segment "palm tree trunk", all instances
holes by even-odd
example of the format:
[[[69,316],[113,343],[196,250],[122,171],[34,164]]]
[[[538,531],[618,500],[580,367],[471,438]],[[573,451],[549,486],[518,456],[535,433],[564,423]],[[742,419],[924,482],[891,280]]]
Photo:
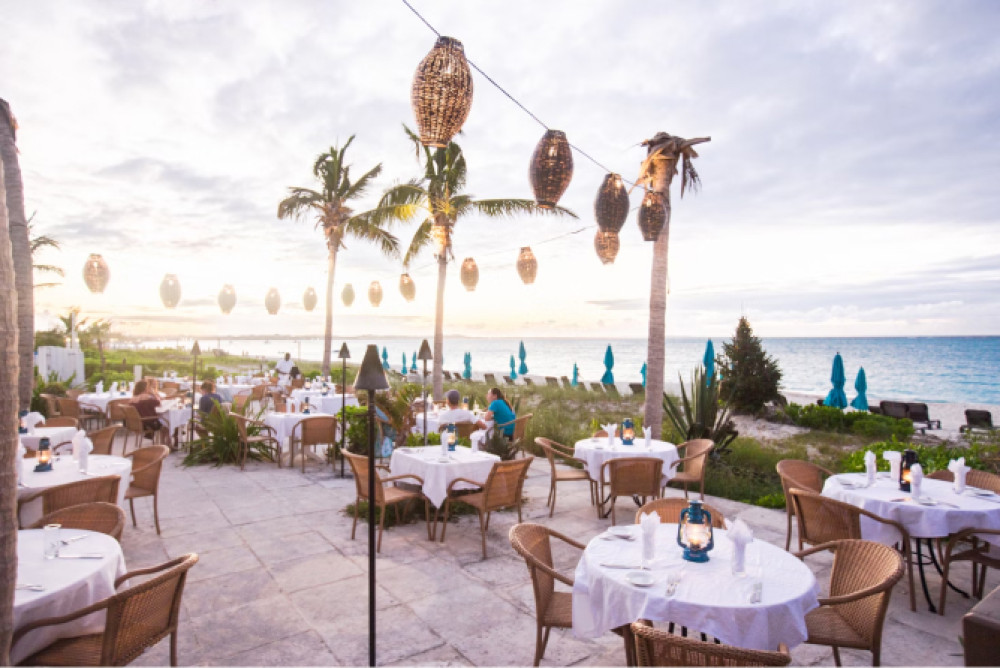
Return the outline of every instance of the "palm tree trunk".
[[[443,319],[445,286],[447,271],[447,255],[443,254],[438,260],[438,277],[436,303],[433,360],[433,369],[432,380],[434,401],[439,401],[443,399]]]
[[[324,349],[322,364],[322,376],[330,376],[331,370],[332,332],[333,304],[333,293],[337,248],[336,243],[329,248],[328,259],[328,270],[326,291]],[[343,378],[342,383],[347,385],[347,379]]]
[[[12,255],[10,248],[6,200],[4,185],[4,170],[0,169],[0,665],[10,665],[9,656],[10,643],[13,630],[13,603],[17,571],[16,472],[15,466],[19,464],[16,455],[18,437],[16,429],[18,408],[17,387],[19,373],[18,344],[17,296]],[[4,165],[5,154],[0,153],[0,167]],[[6,122],[0,119],[0,126],[7,126]]]
[[[18,349],[20,374],[17,381],[19,409],[29,409],[32,394],[33,370],[34,313],[33,308],[33,275],[28,226],[24,208],[23,187],[15,143],[15,132],[7,101],[0,100],[0,156],[3,160],[6,203],[12,257],[14,264],[15,287],[18,295],[17,318],[19,332]]]

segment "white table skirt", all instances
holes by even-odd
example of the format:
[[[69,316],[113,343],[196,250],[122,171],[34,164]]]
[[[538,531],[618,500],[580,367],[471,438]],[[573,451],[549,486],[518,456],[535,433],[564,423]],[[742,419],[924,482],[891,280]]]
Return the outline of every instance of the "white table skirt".
[[[77,462],[68,453],[52,459],[53,470],[44,472],[34,472],[35,458],[24,459],[19,462],[22,467],[20,482],[22,486],[18,488],[19,497],[36,490],[86,479],[95,476],[104,476],[117,475],[122,478],[119,484],[117,504],[124,509],[125,493],[131,481],[132,459],[110,455],[89,455],[87,465],[89,475],[80,472]],[[22,525],[28,525],[42,517],[42,499],[37,499],[20,509],[20,520]]]
[[[312,411],[310,414],[294,413],[284,413],[270,412],[265,414],[263,418],[263,422],[275,430],[277,438],[284,446],[291,435],[295,426],[304,418],[320,416],[337,417],[329,414]],[[337,432],[339,435],[339,423]]]
[[[427,421],[426,428],[427,433],[438,433],[440,425],[437,411],[428,411],[426,417]],[[425,433],[424,422],[424,415],[423,411],[416,412],[416,422],[411,429],[411,433],[421,435]]]
[[[20,441],[27,449],[36,450],[38,449],[41,438],[45,437],[49,439],[50,443],[50,447],[54,448],[58,445],[71,440],[78,430],[72,427],[36,427],[32,433],[28,434],[19,434]]]
[[[86,393],[79,396],[78,400],[81,404],[85,404],[93,406],[97,408],[106,414],[108,409],[108,405],[111,400],[120,399],[128,399],[132,397],[132,393],[127,391],[118,391],[114,393],[107,392],[99,393]]]
[[[874,486],[848,489],[840,484],[841,480],[863,485],[866,481],[866,474],[844,474],[828,478],[824,485],[822,495],[857,506],[881,517],[901,523],[914,538],[941,538],[965,528],[1000,529],[1000,496],[977,497],[968,489],[961,495],[955,493],[952,482],[924,478],[920,496],[931,499],[939,505],[921,505],[912,500],[910,494],[899,490],[898,482],[885,477],[878,477]],[[898,541],[898,533],[890,527],[863,517],[860,525],[864,538],[890,545]],[[1000,537],[991,537],[989,542],[1000,547]],[[942,505],[942,503],[952,504],[959,508]]]
[[[218,384],[216,387],[216,391],[225,402],[232,402],[235,395],[239,394],[243,392],[248,392],[252,391],[253,385],[249,384]]]
[[[650,448],[646,449],[644,442],[640,437],[632,446],[623,445],[621,439],[615,436],[613,443],[609,448],[607,437],[581,439],[575,444],[574,451],[575,456],[585,461],[587,470],[592,479],[598,480],[604,462],[613,458],[642,457],[657,457],[664,461],[662,472],[665,480],[670,480],[676,473],[676,469],[671,465],[680,459],[675,445],[671,443],[653,439]]]
[[[390,462],[390,469],[393,476],[410,474],[419,476],[423,480],[422,491],[435,507],[441,507],[447,496],[448,485],[457,478],[467,478],[481,483],[485,483],[495,462],[501,461],[499,457],[485,452],[476,452],[468,448],[461,446],[450,452],[448,461],[440,462],[441,452],[440,445],[415,448],[398,448],[394,450]],[[471,485],[461,483],[455,489],[476,489]]]
[[[103,553],[103,559],[44,559],[42,530],[19,530],[17,541],[18,562],[17,584],[37,584],[46,587],[43,591],[15,590],[13,610],[14,629],[36,620],[68,614],[113,595],[115,579],[126,572],[125,562],[120,545],[110,536],[90,531],[63,529],[61,533],[63,538],[86,534],[86,538],[61,547],[61,554]],[[19,662],[58,639],[98,632],[103,628],[105,613],[95,613],[66,624],[38,629],[25,636],[11,650],[12,665]]]
[[[707,563],[694,563],[681,559],[681,548],[676,544],[677,524],[663,524],[657,529],[656,556],[649,571],[656,582],[644,589],[626,581],[630,569],[605,567],[600,564],[639,564],[642,547],[639,525],[629,525],[636,539],[632,541],[592,539],[576,568],[572,603],[573,634],[582,638],[596,638],[608,631],[641,618],[659,621],[672,621],[719,638],[723,643],[753,649],[776,650],[780,642],[792,648],[807,639],[805,614],[818,606],[818,587],[811,570],[793,555],[763,541],[755,540],[748,548],[748,558],[756,550],[762,569],[762,601],[749,604],[750,578],[733,576],[731,572],[732,545],[721,528],[714,531],[715,546]],[[674,596],[669,597],[665,593],[668,570],[683,568],[683,576]]]

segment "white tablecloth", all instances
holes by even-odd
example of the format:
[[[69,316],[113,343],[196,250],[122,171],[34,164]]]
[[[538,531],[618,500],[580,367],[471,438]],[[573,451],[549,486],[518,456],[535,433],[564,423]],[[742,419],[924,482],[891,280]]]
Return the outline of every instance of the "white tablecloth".
[[[645,448],[644,441],[639,437],[632,446],[623,445],[620,438],[614,438],[613,445],[609,448],[607,437],[581,439],[575,445],[574,452],[575,456],[585,461],[588,472],[592,479],[598,480],[604,462],[613,458],[642,457],[657,457],[663,460],[663,479],[671,479],[677,471],[670,465],[679,460],[676,446],[668,442],[652,439],[650,450]]]
[[[62,538],[87,534],[88,537],[61,547],[61,554],[101,553],[106,556],[100,559],[45,559],[43,555],[42,529],[18,531],[17,548],[18,555],[17,584],[36,584],[46,587],[43,591],[17,590],[14,597],[13,620],[15,629],[36,620],[68,614],[113,595],[115,579],[126,572],[125,562],[120,545],[110,536],[90,531],[65,529],[61,531]],[[11,660],[14,665],[58,639],[98,632],[103,628],[105,613],[95,613],[66,624],[35,630],[21,639],[11,650]]]
[[[448,485],[457,478],[467,478],[481,483],[485,483],[495,462],[500,461],[500,457],[484,452],[475,452],[468,448],[460,446],[450,453],[447,461],[441,461],[441,446],[429,446],[425,448],[399,448],[394,450],[390,462],[390,469],[393,476],[411,474],[419,476],[423,481],[422,490],[425,496],[437,507],[441,507],[446,498]],[[455,489],[475,489],[472,485],[461,483]]]
[[[27,434],[19,434],[20,442],[28,449],[37,450],[42,437],[47,437],[52,448],[60,444],[71,440],[78,430],[72,427],[36,427],[33,433]]]
[[[426,433],[437,433],[440,426],[438,412],[429,410],[426,417],[427,421]],[[424,414],[422,410],[415,413],[416,417],[416,422],[411,429],[411,433],[421,435],[425,432],[424,425]]]
[[[908,492],[900,492],[898,482],[885,477],[878,477],[874,486],[848,489],[840,484],[841,480],[861,485],[866,482],[865,474],[846,474],[827,478],[822,495],[852,504],[886,519],[900,522],[913,537],[928,538],[945,537],[964,528],[1000,529],[1000,496],[977,497],[968,489],[961,496],[955,493],[951,482],[924,478],[920,495],[938,505],[924,505],[914,502]],[[898,541],[898,533],[890,527],[863,517],[860,525],[864,538],[890,545]],[[993,537],[989,542],[1000,547],[1000,537]],[[945,503],[959,507],[941,505]]]
[[[32,491],[86,479],[90,477],[117,475],[121,477],[118,493],[118,505],[124,508],[125,493],[131,480],[132,459],[110,455],[89,455],[88,460],[88,475],[80,472],[77,462],[68,453],[52,459],[53,470],[44,472],[34,472],[36,462],[34,458],[25,459],[20,462],[22,469],[20,481],[22,486],[17,489],[20,497]],[[42,503],[40,498],[21,508],[20,517],[23,526],[42,518]]]
[[[723,643],[755,649],[775,650],[781,642],[793,648],[807,638],[805,614],[818,606],[816,581],[810,569],[793,555],[760,540],[748,547],[748,559],[756,550],[762,569],[762,601],[749,604],[750,578],[733,576],[731,572],[732,545],[721,528],[714,531],[715,546],[704,564],[682,560],[681,549],[676,542],[677,524],[663,524],[658,527],[655,558],[650,571],[655,581],[652,586],[643,588],[630,584],[626,579],[633,570],[622,568],[606,568],[602,564],[639,564],[642,546],[638,525],[630,525],[630,529],[637,538],[633,541],[592,539],[575,570],[572,619],[574,636],[593,639],[612,629],[643,618],[658,621],[672,621],[719,638]],[[683,576],[674,595],[669,597],[665,594],[667,571],[681,568]]]
[[[232,402],[234,396],[243,392],[250,392],[254,386],[250,384],[217,384],[216,389],[217,393],[222,397],[223,401],[228,402]]]
[[[109,402],[114,399],[126,399],[132,396],[131,392],[126,392],[118,391],[113,394],[109,392],[97,393],[84,393],[79,396],[78,401],[82,404],[87,404],[95,407],[106,413]]]
[[[329,414],[312,411],[310,414],[294,413],[285,413],[269,412],[264,415],[263,422],[275,430],[277,438],[284,446],[291,435],[295,425],[303,419],[309,417],[323,416],[332,417],[337,417]],[[338,425],[338,435],[339,433],[339,423]]]

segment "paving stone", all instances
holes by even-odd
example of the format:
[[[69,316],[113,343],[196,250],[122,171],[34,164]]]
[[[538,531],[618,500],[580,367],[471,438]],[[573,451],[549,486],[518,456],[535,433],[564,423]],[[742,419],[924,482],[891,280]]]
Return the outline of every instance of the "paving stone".
[[[311,630],[222,658],[210,661],[208,665],[249,666],[326,666],[341,665],[317,632]]]
[[[174,558],[192,552],[197,552],[200,556],[214,550],[244,545],[243,537],[234,529],[229,527],[209,531],[182,535],[164,539],[163,544],[169,557]]]
[[[352,578],[366,573],[348,558],[336,552],[324,552],[319,554],[277,562],[268,566],[271,575],[282,591],[290,593],[343,579]]]
[[[258,568],[262,565],[255,555],[245,546],[239,546],[210,551],[199,555],[199,561],[188,573],[187,581],[192,582],[217,577],[223,575],[229,575]]]
[[[260,538],[256,536],[247,540],[247,544],[264,565],[270,566],[280,562],[326,552],[333,552],[333,546],[321,535],[313,530],[305,532],[277,537]]]
[[[268,572],[262,566],[252,569],[205,579],[189,581],[186,585],[183,598],[184,606],[189,615],[193,618],[234,607],[238,607],[262,598],[267,598],[281,594],[281,589]]]
[[[190,625],[202,649],[203,656],[209,659],[222,658],[264,646],[270,643],[297,635],[306,628],[303,618],[285,596],[279,595],[253,601],[245,605],[218,611],[192,618]]]

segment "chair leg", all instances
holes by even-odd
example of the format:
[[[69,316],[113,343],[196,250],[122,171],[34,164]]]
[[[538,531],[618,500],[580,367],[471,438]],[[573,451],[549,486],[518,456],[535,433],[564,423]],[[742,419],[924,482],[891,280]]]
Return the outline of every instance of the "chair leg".
[[[483,511],[478,511],[481,533],[482,546],[482,550],[483,558],[486,559],[486,527],[484,524]]]
[[[354,507],[354,516],[353,520],[352,529],[351,539],[354,540],[356,532],[356,527],[358,519],[360,500],[360,498],[357,498]]]
[[[134,500],[130,497],[129,502],[131,515],[133,522],[133,526],[137,528],[136,518],[134,510]]]
[[[841,660],[839,652],[839,648],[837,646],[833,646],[833,654],[836,666],[841,666]]]
[[[551,518],[553,516],[557,491],[555,482],[553,480],[552,488],[550,492],[551,501],[550,506],[550,513],[549,517]],[[520,504],[519,509],[520,511]]]
[[[939,615],[943,616],[945,612],[945,607],[951,560],[949,559],[942,562],[942,569],[938,611]],[[975,580],[973,580],[973,590],[975,590]]]
[[[610,508],[609,512],[611,519],[611,525],[614,526],[616,525],[615,509],[615,505],[617,497],[613,495],[610,500]]]
[[[160,535],[160,527],[158,519],[158,493],[153,493],[153,503],[154,521],[156,529],[158,535]]]
[[[450,499],[446,499],[444,509],[444,513],[442,523],[442,532],[441,543],[445,542],[445,538],[446,530],[448,523],[450,508]]]
[[[176,630],[171,634],[170,641],[170,666],[177,666],[177,632]]]
[[[785,550],[789,552],[791,538],[792,522],[792,513],[786,508],[787,527],[786,532],[786,541]]]
[[[382,505],[380,508],[379,529],[379,533],[378,537],[376,553],[380,553],[382,536],[383,535],[385,519],[388,511],[388,506]]]
[[[540,661],[544,651],[543,636],[543,626],[538,622],[536,629],[536,647],[534,661],[533,665],[537,667],[540,665]]]

